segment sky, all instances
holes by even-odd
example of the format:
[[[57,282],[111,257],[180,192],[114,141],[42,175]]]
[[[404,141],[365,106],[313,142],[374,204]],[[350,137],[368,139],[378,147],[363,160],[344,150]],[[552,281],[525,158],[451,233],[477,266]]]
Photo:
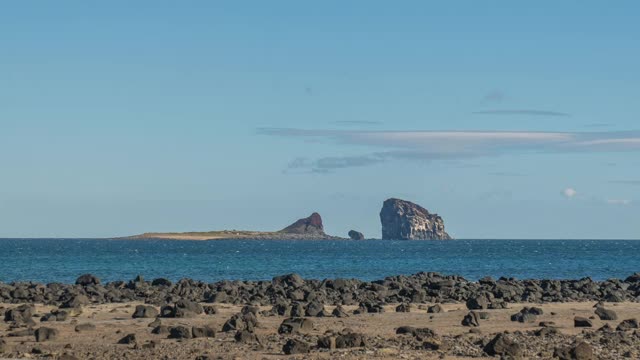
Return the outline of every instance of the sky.
[[[192,231],[226,229],[277,230],[316,211],[322,215],[327,233],[344,236],[353,228],[370,237],[380,237],[379,211],[385,198],[396,197],[416,202],[444,218],[447,231],[456,238],[503,238],[640,239],[640,55],[637,1],[547,1],[525,2],[493,1],[320,1],[181,1],[62,2],[6,1],[0,7],[0,237],[112,237],[152,231]]]

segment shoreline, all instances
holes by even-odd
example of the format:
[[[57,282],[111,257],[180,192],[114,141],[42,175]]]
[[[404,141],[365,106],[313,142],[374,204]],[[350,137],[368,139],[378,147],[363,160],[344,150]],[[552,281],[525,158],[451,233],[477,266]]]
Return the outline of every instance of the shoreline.
[[[549,358],[570,359],[606,359],[637,358],[640,352],[637,315],[640,311],[640,274],[599,282],[587,279],[561,280],[522,280],[485,278],[472,283],[458,276],[433,273],[419,273],[411,276],[392,276],[369,282],[350,279],[312,280],[293,274],[278,276],[269,281],[224,281],[208,283],[185,279],[174,283],[166,279],[118,281],[102,284],[99,278],[89,274],[81,275],[74,284],[0,283],[0,310],[5,316],[0,325],[0,357],[66,359],[152,359],[163,358],[199,360],[224,359],[333,359],[339,357],[345,359],[491,359],[498,355],[506,359]]]

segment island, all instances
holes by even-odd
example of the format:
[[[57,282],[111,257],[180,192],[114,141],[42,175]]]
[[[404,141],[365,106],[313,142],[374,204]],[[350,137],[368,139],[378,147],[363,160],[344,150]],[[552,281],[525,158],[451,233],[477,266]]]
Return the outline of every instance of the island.
[[[138,239],[155,239],[178,240],[231,240],[235,239],[270,240],[346,240],[343,238],[329,235],[325,233],[321,215],[315,212],[308,217],[300,219],[281,230],[277,231],[229,230],[210,231],[202,232],[170,232],[166,233],[152,232],[120,238],[129,240]]]

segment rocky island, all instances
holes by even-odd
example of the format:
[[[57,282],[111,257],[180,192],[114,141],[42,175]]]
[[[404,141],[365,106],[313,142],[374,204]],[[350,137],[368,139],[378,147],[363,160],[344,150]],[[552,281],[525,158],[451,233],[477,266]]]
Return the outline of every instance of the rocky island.
[[[439,215],[429,213],[429,211],[418,205],[408,201],[392,198],[384,202],[380,215],[382,226],[382,240],[450,240],[452,239],[445,230],[443,220]]]
[[[217,240],[240,239],[273,240],[343,240],[343,238],[329,235],[325,233],[321,216],[315,212],[308,217],[300,219],[290,225],[279,231],[270,232],[260,231],[232,230],[213,231],[203,232],[180,232],[162,233],[154,232],[141,234],[123,238],[121,239],[158,239],[181,240]]]

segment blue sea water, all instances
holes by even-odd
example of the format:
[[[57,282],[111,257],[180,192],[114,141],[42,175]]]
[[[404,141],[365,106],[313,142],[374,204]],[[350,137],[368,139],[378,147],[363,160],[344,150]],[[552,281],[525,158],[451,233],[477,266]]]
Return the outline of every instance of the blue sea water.
[[[615,277],[622,278],[640,270],[640,241],[588,240],[466,240],[444,241],[265,241],[252,240],[196,241],[62,239],[0,239],[0,281],[73,282],[82,273],[93,273],[104,281],[129,280],[140,274],[147,278],[165,277],[174,280],[189,278],[210,282],[227,279],[240,280],[267,280],[277,275],[295,272],[306,278],[357,278],[365,280],[381,279],[387,276],[430,271],[461,275],[470,280],[476,280],[486,275],[496,277],[575,279],[586,277],[601,280]]]

